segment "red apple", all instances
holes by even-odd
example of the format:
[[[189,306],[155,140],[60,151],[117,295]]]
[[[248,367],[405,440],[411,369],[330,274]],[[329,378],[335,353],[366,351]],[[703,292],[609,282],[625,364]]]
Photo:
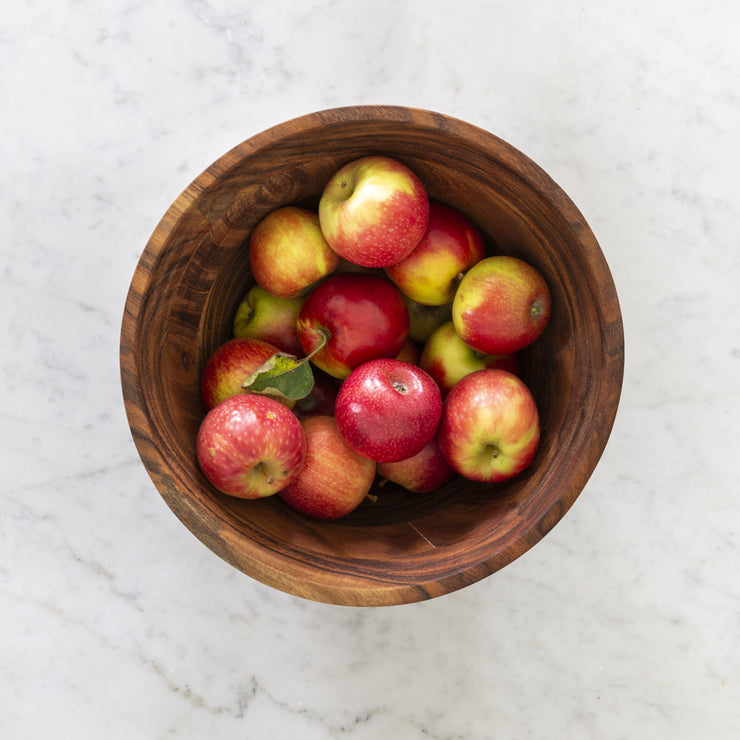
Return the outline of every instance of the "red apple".
[[[279,351],[277,347],[261,340],[249,338],[233,338],[218,347],[207,360],[201,375],[201,397],[206,410],[209,410],[228,397],[249,392],[242,388],[242,383],[267,360]],[[284,400],[285,405],[291,407],[295,401]]]
[[[306,397],[297,400],[292,408],[293,412],[301,419],[311,416],[324,415],[333,416],[336,397],[340,381],[317,368],[313,369],[314,384],[312,389]]]
[[[386,267],[402,260],[418,245],[426,230],[429,217],[429,200],[423,185],[415,173],[400,161],[384,156],[367,156],[346,164],[329,179],[321,196],[318,209],[321,228],[328,243],[338,254],[353,263],[367,267]]]
[[[357,366],[371,359],[396,356],[402,349],[408,337],[409,321],[408,312],[398,290],[387,279],[360,273],[332,274],[308,295],[299,314],[298,333],[304,352],[309,355],[319,346],[325,335],[328,339],[325,346],[311,358],[315,365],[336,378],[345,378]]]
[[[435,435],[421,451],[409,458],[394,462],[380,463],[377,467],[378,474],[383,478],[396,483],[410,491],[417,493],[425,493],[433,491],[454,478],[457,474],[451,467],[442,453]]]
[[[258,285],[254,285],[240,303],[235,314],[233,329],[234,336],[238,338],[248,337],[268,342],[284,352],[298,356],[303,352],[297,334],[297,320],[304,298],[281,298],[270,293]]]
[[[488,355],[473,349],[462,340],[455,330],[453,323],[449,321],[438,328],[429,338],[422,351],[419,364],[437,383],[444,398],[453,386],[462,378],[475,371],[491,367],[503,369],[518,375],[520,371],[520,362],[517,355]]]
[[[301,295],[311,286],[334,270],[338,262],[338,256],[328,245],[322,233],[317,214],[295,206],[284,206],[268,214],[253,229],[250,236],[250,261],[253,277],[258,284],[275,296],[289,298]]]
[[[519,351],[539,337],[549,320],[551,308],[551,298],[548,286],[542,275],[531,265],[517,258],[509,256],[496,256],[483,259],[470,269],[461,281],[453,301],[452,318],[456,331],[463,341],[475,349],[486,354],[511,354]]]
[[[303,419],[302,424],[307,443],[305,462],[300,473],[278,496],[292,508],[304,514],[320,519],[335,519],[350,513],[363,501],[373,484],[376,468],[375,462],[361,456],[348,447],[339,433],[335,419],[330,416],[319,415]]]
[[[346,443],[358,453],[379,463],[397,461],[413,456],[423,448],[436,433],[442,411],[442,401],[439,389],[431,377],[418,367],[395,359],[379,359],[364,363],[354,370],[341,386],[335,403],[335,416],[340,431]]]
[[[539,415],[533,396],[525,384],[516,376],[506,371],[497,369],[484,369],[465,376],[451,390],[445,399],[443,413],[438,432],[438,439],[441,450],[451,467],[464,477],[477,481],[493,482],[506,480],[520,473],[529,465],[538,447],[540,435]]]
[[[409,255],[399,262],[386,268],[386,273],[403,294],[422,305],[443,305],[452,302],[459,283],[464,273],[484,257],[485,249],[481,234],[470,220],[456,209],[439,202],[431,202],[428,227],[420,243]]]
[[[250,499],[265,497],[277,493],[290,483],[299,473],[303,464],[306,450],[306,440],[300,423],[294,414],[282,404],[270,398],[254,394],[242,394],[229,397],[209,411],[201,423],[196,440],[196,454],[201,469],[208,480],[221,492],[236,497]]]

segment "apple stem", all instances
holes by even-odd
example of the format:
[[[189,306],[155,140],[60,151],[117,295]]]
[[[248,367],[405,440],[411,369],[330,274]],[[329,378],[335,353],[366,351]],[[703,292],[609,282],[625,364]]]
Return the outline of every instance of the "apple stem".
[[[449,283],[449,289],[450,293],[454,296],[465,274],[461,271],[451,279]]]
[[[309,360],[325,347],[327,343],[331,337],[329,330],[323,327],[319,327],[318,331],[320,338],[318,345],[307,355],[305,359]]]
[[[268,474],[264,468],[262,463],[258,463],[257,467],[260,473],[264,476],[265,480],[268,485],[272,485],[276,480]]]

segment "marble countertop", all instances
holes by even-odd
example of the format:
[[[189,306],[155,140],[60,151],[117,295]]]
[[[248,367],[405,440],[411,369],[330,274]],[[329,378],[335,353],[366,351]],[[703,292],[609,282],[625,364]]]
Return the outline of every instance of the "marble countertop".
[[[650,738],[726,740],[740,736],[740,477],[735,429],[740,415],[740,208],[736,178],[740,165],[740,13],[731,1],[587,2],[301,2],[36,0],[10,3],[0,21],[0,203],[3,212],[0,307],[3,478],[0,505],[0,738],[292,738],[313,739]],[[362,103],[402,104],[448,113],[498,134],[535,160],[570,194],[593,228],[613,272],[623,311],[626,341],[625,379],[620,409],[605,456],[572,510],[536,547],[496,574],[459,592],[408,607],[342,608],[298,599],[257,583],[217,558],[184,528],[161,499],[137,456],[123,411],[118,365],[119,331],[125,297],[137,260],[162,213],[202,170],[237,143],[274,124],[322,108]]]

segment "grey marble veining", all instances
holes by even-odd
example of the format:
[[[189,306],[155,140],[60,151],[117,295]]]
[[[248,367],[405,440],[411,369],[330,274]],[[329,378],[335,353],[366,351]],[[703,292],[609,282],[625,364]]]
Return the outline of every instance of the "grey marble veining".
[[[733,2],[458,2],[265,2],[36,0],[10,3],[0,21],[0,200],[3,216],[0,245],[0,370],[3,479],[0,498],[0,737],[7,738],[391,738],[735,739],[740,731],[740,480],[735,430],[740,416],[740,210],[735,175],[740,168],[739,13]],[[310,603],[269,589],[232,569],[197,542],[164,505],[139,461],[125,421],[118,372],[118,338],[126,291],[141,251],[159,218],[190,181],[227,150],[266,127],[316,109],[357,103],[403,104],[440,111],[486,128],[523,150],[565,189],[587,218],[603,248],[617,285],[626,328],[626,374],[620,409],[607,451],[574,508],[539,545],[496,575],[459,592],[425,603],[373,610]]]

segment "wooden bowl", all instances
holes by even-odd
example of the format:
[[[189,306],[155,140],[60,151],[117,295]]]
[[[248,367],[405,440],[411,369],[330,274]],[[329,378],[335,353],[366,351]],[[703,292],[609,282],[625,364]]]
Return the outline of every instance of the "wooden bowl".
[[[617,295],[607,263],[587,222],[568,197],[539,166],[501,139],[467,123],[437,113],[398,107],[361,106],[317,112],[279,125],[244,141],[215,162],[178,197],[156,228],[133,275],[122,324],[120,355],[123,394],[133,439],[152,480],[170,508],[198,539],[227,562],[265,584],[304,598],[342,605],[390,605],[432,598],[457,590],[492,574],[531,548],[560,520],[579,495],[604,450],[618,406],[623,372],[623,332]],[[314,207],[329,176],[346,162],[375,152],[405,161],[420,177],[431,196],[465,212],[485,234],[489,252],[516,255],[533,264],[547,279],[553,298],[552,318],[544,334],[524,354],[524,377],[535,396],[541,416],[542,438],[536,457],[525,473],[506,483],[480,485],[459,478],[432,494],[410,494],[391,484],[374,488],[377,502],[367,501],[346,518],[330,522],[307,518],[287,508],[277,496],[249,502],[220,494],[206,481],[196,462],[195,439],[204,412],[198,394],[200,372],[209,353],[230,337],[234,310],[251,284],[247,239],[253,226],[271,210],[293,202]]]

